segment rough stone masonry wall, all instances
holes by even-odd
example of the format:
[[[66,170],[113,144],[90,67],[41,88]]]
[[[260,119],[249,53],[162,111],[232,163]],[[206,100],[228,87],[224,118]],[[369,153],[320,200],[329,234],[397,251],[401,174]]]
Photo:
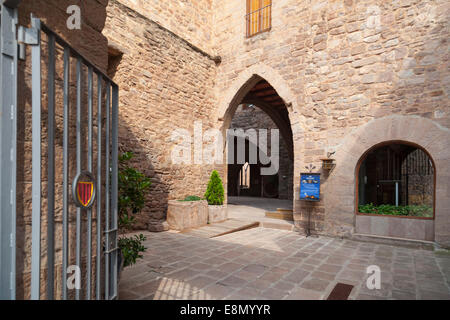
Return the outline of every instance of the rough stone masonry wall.
[[[444,0],[430,1],[409,0],[379,1],[330,0],[326,1],[285,0],[273,1],[272,20],[272,30],[248,39],[245,38],[245,1],[214,1],[214,36],[215,51],[223,58],[218,71],[216,87],[218,109],[217,118],[223,117],[233,96],[253,74],[258,74],[265,78],[291,106],[289,110],[294,138],[295,169],[294,173],[295,199],[294,203],[296,224],[300,226],[306,217],[302,203],[298,199],[299,175],[310,162],[320,169],[321,165],[320,158],[326,157],[328,151],[339,151],[342,140],[355,129],[373,120],[392,115],[412,115],[431,120],[441,127],[442,132],[450,128],[450,112],[448,96],[450,79],[448,51],[450,3]],[[354,227],[354,194],[341,195],[338,190],[327,189],[328,178],[333,178],[333,173],[323,176],[322,202],[314,207],[313,228],[318,232],[324,231],[334,234],[350,234]],[[354,177],[342,178],[336,185],[352,184]]]
[[[210,53],[212,49],[212,29],[213,21],[212,0],[122,0],[118,0],[123,4],[164,27],[192,43],[196,46]]]
[[[119,151],[131,151],[135,153],[135,158],[132,164],[151,178],[152,184],[144,210],[137,218],[136,228],[148,228],[153,231],[160,231],[167,227],[162,224],[165,219],[168,200],[181,199],[188,195],[204,196],[213,165],[172,164],[171,153],[176,144],[171,139],[172,132],[177,128],[186,129],[193,134],[194,121],[202,121],[203,131],[213,126],[214,100],[213,90],[216,68],[215,62],[205,53],[197,50],[184,40],[116,0],[109,0],[108,15],[104,34],[108,37],[110,45],[124,52],[118,64],[114,79],[120,87],[119,138]],[[222,166],[219,172],[223,178]]]
[[[19,7],[19,24],[30,28],[30,13],[38,18],[63,38],[73,47],[102,70],[106,71],[108,62],[107,55],[107,39],[102,34],[106,13],[107,0],[35,0],[31,1],[22,1]],[[17,232],[16,270],[17,299],[30,299],[31,241],[31,184],[31,160],[31,139],[31,64],[30,47],[27,47],[27,59],[19,62],[18,130],[17,159]],[[55,167],[56,171],[55,198],[55,297],[59,299],[61,292],[61,263],[62,229],[61,225],[62,199],[62,59],[61,47],[57,47],[56,60],[56,104]],[[47,148],[47,98],[46,94],[47,74],[47,37],[42,34],[42,80],[43,92],[41,121],[42,131],[42,203],[41,210],[42,214],[41,225],[41,298],[46,299],[47,251]],[[80,6],[82,19],[81,30],[69,30],[66,26],[66,21],[69,16],[66,12],[67,7],[74,4]],[[70,201],[69,222],[71,233],[74,237],[74,209]],[[74,248],[75,238],[70,237],[69,264],[74,264]],[[70,140],[74,141],[75,124],[73,116],[75,113],[71,111],[70,130]],[[69,165],[70,172],[69,181],[73,179],[75,174],[74,157]],[[71,100],[71,106],[76,106],[73,97],[75,97],[73,84],[70,88]],[[93,236],[93,265],[96,258],[95,236]],[[75,71],[72,59],[71,82],[73,83]],[[85,261],[85,243],[83,238],[83,246],[82,261]],[[93,230],[95,230],[95,212],[93,218]],[[87,232],[83,221],[83,236]],[[74,155],[74,148],[70,148],[70,153]],[[91,279],[95,282],[95,273]],[[83,284],[85,279],[83,274]]]
[[[252,129],[276,129],[278,128],[271,118],[263,111],[257,107],[252,108],[244,107],[240,105],[234,114],[230,128],[237,128],[245,130]],[[292,184],[293,162],[289,155],[286,143],[281,134],[280,133],[279,150],[279,184],[278,191],[280,199],[292,199]],[[270,141],[270,133],[268,133],[268,153],[270,156]]]

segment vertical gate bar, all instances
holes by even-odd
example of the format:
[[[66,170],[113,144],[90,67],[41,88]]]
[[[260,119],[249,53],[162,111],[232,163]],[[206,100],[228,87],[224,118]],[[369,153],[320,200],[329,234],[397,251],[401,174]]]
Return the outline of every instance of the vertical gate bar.
[[[17,45],[17,41],[15,37],[17,25],[17,10],[15,5],[8,7],[5,4],[1,5],[0,34],[0,126],[0,240],[0,300],[12,300],[16,298],[16,176],[17,142],[17,65],[18,60]]]
[[[68,173],[68,149],[69,141],[68,137],[69,125],[69,83],[70,61],[70,47],[64,47],[64,99],[63,132],[63,233],[62,262],[62,299],[67,300],[67,285],[66,281],[67,277],[68,251]]]
[[[54,217],[55,195],[54,191],[55,175],[54,177],[55,172],[54,168],[55,162],[54,156],[55,152],[54,138],[55,126],[55,85],[54,81],[55,73],[55,38],[53,34],[49,34],[48,43],[49,60],[48,71],[48,151],[48,178],[47,197],[48,201],[47,224],[47,268],[48,272],[47,277],[47,299],[52,300],[54,299]]]
[[[110,133],[109,134],[110,126],[110,95],[111,85],[109,81],[107,81],[106,86],[106,117],[105,140],[106,141],[105,148],[105,169],[106,173],[105,180],[105,300],[109,300],[110,295],[109,292],[109,252],[110,248],[109,235],[110,224],[109,222],[110,216],[109,212],[110,208],[110,188],[109,184],[110,170],[109,165],[110,149],[109,145]]]
[[[40,254],[41,200],[41,49],[40,40],[38,40],[38,45],[32,45],[32,246],[31,269],[31,300],[39,300],[40,296]],[[32,27],[40,30],[40,20],[32,17]]]
[[[81,77],[82,69],[82,61],[81,57],[77,57],[76,74],[77,87],[76,106],[76,161],[77,175],[81,174],[81,97],[81,91],[82,81]],[[76,213],[76,263],[77,267],[81,269],[81,209],[77,206]],[[76,288],[76,300],[80,300],[80,289]]]
[[[101,224],[102,202],[101,196],[102,172],[102,147],[101,149],[102,141],[102,133],[101,135],[102,127],[102,76],[99,74],[97,74],[97,99],[98,97],[97,106],[98,109],[97,114],[97,208],[97,246],[96,269],[96,299],[100,301],[101,295],[101,283],[100,279],[101,275],[101,251],[102,241]]]
[[[93,149],[92,145],[93,115],[93,70],[91,66],[89,66],[88,71],[88,165],[88,171],[92,173],[92,165]],[[91,248],[92,240],[92,210],[90,207],[87,211],[87,263],[86,267],[87,271],[87,278],[86,299],[89,300],[91,299],[91,260],[92,252]]]
[[[113,295],[113,299],[117,298],[118,266],[118,249],[117,251],[118,243],[117,235],[118,223],[118,88],[115,84],[112,87],[112,178],[112,204],[111,202],[112,209],[112,229],[116,230],[113,232],[114,237],[113,241],[114,245],[113,260],[112,264],[113,272],[112,277]]]

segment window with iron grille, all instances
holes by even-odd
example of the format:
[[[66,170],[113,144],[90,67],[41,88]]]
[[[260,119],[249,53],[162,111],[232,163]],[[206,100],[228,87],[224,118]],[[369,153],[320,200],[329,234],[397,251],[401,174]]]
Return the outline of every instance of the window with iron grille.
[[[358,196],[359,212],[363,214],[375,214],[429,218],[433,218],[434,212],[435,172],[433,162],[426,152],[420,148],[409,144],[389,142],[381,146],[376,147],[367,153],[359,168],[358,185]]]
[[[271,30],[272,6],[272,0],[247,0],[246,28],[246,36],[250,37],[263,32]]]

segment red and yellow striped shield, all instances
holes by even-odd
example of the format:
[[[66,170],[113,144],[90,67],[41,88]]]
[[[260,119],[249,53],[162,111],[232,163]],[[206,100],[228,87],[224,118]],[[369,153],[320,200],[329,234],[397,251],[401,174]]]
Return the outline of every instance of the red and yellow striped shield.
[[[89,205],[93,195],[94,186],[93,182],[87,182],[79,181],[77,185],[77,197],[80,203],[85,207]]]

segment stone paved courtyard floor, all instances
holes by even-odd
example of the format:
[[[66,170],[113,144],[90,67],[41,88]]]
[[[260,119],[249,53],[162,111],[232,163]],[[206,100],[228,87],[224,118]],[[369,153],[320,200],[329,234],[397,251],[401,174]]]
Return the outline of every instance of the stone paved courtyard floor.
[[[120,282],[120,299],[246,299],[276,299],[326,299],[331,291],[338,282],[355,285],[348,299],[450,299],[450,254],[425,250],[322,237],[303,237],[294,232],[273,229],[255,228],[210,239],[199,238],[188,235],[170,232],[156,233],[145,233],[147,240],[145,245],[148,249],[141,260],[135,265],[124,270]],[[366,286],[366,268],[370,265],[378,265],[381,270],[381,290],[369,290]]]

